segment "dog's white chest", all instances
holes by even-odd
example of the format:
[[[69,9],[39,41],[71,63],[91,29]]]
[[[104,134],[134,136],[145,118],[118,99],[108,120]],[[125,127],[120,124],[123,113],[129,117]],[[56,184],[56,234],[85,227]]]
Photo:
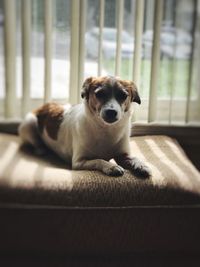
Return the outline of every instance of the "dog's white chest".
[[[99,158],[107,160],[111,159],[115,155],[117,148],[116,140],[110,136],[106,135],[101,136],[103,135],[96,136],[90,135],[90,138],[86,139],[84,143],[84,148],[85,152],[89,158]]]

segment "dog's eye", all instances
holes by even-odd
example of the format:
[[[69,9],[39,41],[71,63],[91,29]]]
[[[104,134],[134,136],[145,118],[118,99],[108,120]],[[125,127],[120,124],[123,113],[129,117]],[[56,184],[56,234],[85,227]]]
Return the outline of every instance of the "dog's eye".
[[[100,99],[105,97],[106,95],[105,91],[101,88],[97,88],[94,93],[95,93],[95,96]]]
[[[128,96],[128,92],[125,91],[125,90],[121,90],[117,92],[117,96],[118,100],[123,102],[124,101],[125,101]]]

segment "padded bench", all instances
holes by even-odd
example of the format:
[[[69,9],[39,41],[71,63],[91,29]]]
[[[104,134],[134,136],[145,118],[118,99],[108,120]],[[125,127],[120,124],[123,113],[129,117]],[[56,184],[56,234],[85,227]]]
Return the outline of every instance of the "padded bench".
[[[131,138],[131,153],[147,162],[152,171],[152,177],[148,179],[140,179],[134,176],[128,171],[121,177],[109,177],[97,171],[72,171],[65,163],[52,153],[44,157],[35,156],[30,148],[21,146],[18,136],[0,133],[0,252],[7,252],[13,251],[22,252],[38,252],[76,254],[90,253],[95,254],[107,254],[145,252],[175,252],[200,253],[200,174],[187,157],[178,143],[172,138],[165,136],[145,136]]]

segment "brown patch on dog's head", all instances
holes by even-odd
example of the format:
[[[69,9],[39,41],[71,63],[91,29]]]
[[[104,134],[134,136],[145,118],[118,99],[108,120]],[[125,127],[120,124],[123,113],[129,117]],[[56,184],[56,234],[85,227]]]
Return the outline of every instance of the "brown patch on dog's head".
[[[132,103],[133,102],[137,102],[135,103],[141,104],[141,100],[139,95],[137,87],[135,83],[131,81],[126,80],[122,80],[118,78],[119,83],[122,85],[125,90],[127,90],[128,94],[130,95]]]
[[[105,82],[106,78],[107,77],[91,77],[87,78],[83,84],[82,89],[81,96],[82,98],[86,98],[87,101],[89,98],[89,94],[95,92],[93,91],[99,87],[97,86],[100,86]]]
[[[63,120],[63,116],[64,110],[63,106],[60,105],[55,103],[48,103],[32,112],[37,116],[38,120],[38,127],[40,132],[42,133],[44,129],[45,128],[48,134],[52,139],[56,140],[58,135],[58,131],[61,123]]]
[[[96,92],[102,85],[106,83],[107,77],[88,77],[83,84],[81,95],[81,97],[86,99],[88,103],[90,110],[94,112],[99,112],[99,111],[101,107],[102,102],[98,100],[96,96]]]

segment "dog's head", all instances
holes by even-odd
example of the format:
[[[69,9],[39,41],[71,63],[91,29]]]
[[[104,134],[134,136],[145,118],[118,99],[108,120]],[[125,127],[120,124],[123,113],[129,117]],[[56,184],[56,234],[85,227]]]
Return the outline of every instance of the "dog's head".
[[[140,104],[141,102],[137,89],[136,85],[131,81],[123,80],[117,77],[107,76],[105,77],[90,77],[86,79],[83,85],[82,90],[81,97],[86,99],[86,104],[92,113],[98,116],[104,123],[111,124],[116,122],[122,119],[124,114],[130,110],[131,104],[133,102]]]

